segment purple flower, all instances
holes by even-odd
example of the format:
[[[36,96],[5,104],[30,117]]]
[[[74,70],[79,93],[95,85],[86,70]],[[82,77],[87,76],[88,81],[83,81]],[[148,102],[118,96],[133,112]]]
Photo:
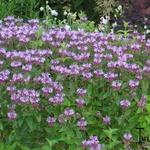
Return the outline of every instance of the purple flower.
[[[130,133],[125,133],[123,136],[123,140],[124,144],[128,146],[133,139],[132,134]]]
[[[87,80],[91,79],[93,75],[92,74],[91,72],[83,72],[82,75],[83,76],[85,80]]]
[[[51,63],[53,65],[58,65],[59,64],[59,60],[52,60]]]
[[[91,150],[101,150],[102,149],[102,145],[100,144],[98,139],[97,136],[91,136],[89,140],[86,140],[82,141],[82,145],[84,149],[89,148]]]
[[[23,66],[22,65],[22,70],[29,72],[32,70],[32,65],[31,64],[27,64]]]
[[[64,94],[58,93],[53,97],[49,98],[49,102],[54,105],[62,104],[64,101]]]
[[[58,122],[61,124],[65,123],[67,120],[65,118],[64,114],[60,114],[58,117]]]
[[[109,125],[111,122],[111,118],[109,116],[105,116],[104,118],[103,116],[103,123],[107,125]]]
[[[14,86],[9,86],[5,89],[10,93],[12,93],[16,91],[16,87]]]
[[[120,102],[120,106],[124,109],[128,108],[131,104],[129,100],[121,100]]]
[[[79,88],[78,90],[77,88],[77,94],[82,97],[83,95],[84,97],[87,92],[86,89]]]
[[[7,114],[9,120],[15,120],[17,117],[17,115],[15,111],[14,110],[10,110]]]
[[[77,126],[81,129],[79,130],[86,130],[87,123],[88,122],[84,120],[86,119],[82,118],[77,122]]]
[[[50,127],[53,127],[55,122],[56,122],[56,118],[49,116],[47,119],[47,121]]]
[[[94,70],[94,73],[96,77],[103,77],[104,73],[102,70]]]
[[[83,108],[84,104],[85,104],[85,100],[81,98],[80,98],[76,100],[76,103],[79,108]]]
[[[134,51],[139,51],[141,49],[141,45],[137,43],[135,43],[131,45],[131,49]]]
[[[139,85],[139,81],[137,80],[130,80],[129,83],[129,87],[132,89],[136,89]]]
[[[65,116],[70,118],[71,117],[75,114],[74,110],[70,108],[66,108],[64,111],[64,114]]]
[[[43,87],[42,89],[43,93],[47,96],[53,92],[53,88],[49,87]]]
[[[125,133],[123,136],[124,140],[129,141],[133,140],[132,139],[132,137],[131,133]]]
[[[111,72],[104,74],[104,78],[108,80],[108,81],[112,81],[118,77],[118,74],[112,73],[114,72]]]
[[[11,94],[11,100],[16,103],[25,104],[25,103],[28,104],[37,105],[38,104],[40,100],[39,97],[40,95],[37,91],[33,90],[24,89],[22,90],[17,90],[9,94]]]
[[[137,102],[137,106],[142,109],[145,108],[147,99],[146,98],[145,96],[142,96],[140,100]]]
[[[5,71],[1,71],[0,74],[0,83],[2,83],[8,80],[9,78],[9,74],[10,74],[9,70],[3,70]]]
[[[1,67],[4,63],[4,61],[0,60],[0,65]]]
[[[22,66],[22,62],[16,61],[14,61],[11,63],[11,67],[16,68],[17,68]]]
[[[121,86],[122,86],[121,82],[117,81],[113,81],[112,83],[112,87],[116,90],[120,90]]]
[[[22,81],[24,76],[23,75],[22,73],[17,73],[19,74],[13,74],[13,76],[11,82],[15,83],[16,82],[21,82]]]

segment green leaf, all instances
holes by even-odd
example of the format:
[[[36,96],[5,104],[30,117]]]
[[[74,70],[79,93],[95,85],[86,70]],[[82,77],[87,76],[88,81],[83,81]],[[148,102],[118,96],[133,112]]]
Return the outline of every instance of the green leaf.
[[[3,130],[3,125],[1,121],[0,124],[0,130]]]
[[[32,132],[34,128],[34,125],[33,120],[30,116],[29,119],[28,117],[26,121],[28,125],[28,126]]]
[[[49,140],[47,137],[46,139],[49,145],[49,150],[52,150],[53,145],[54,145],[59,141],[55,140]]]
[[[43,150],[50,150],[50,148],[47,144],[47,146],[44,146],[40,149]]]
[[[150,104],[147,104],[146,108],[149,113],[150,111]]]
[[[111,141],[108,146],[109,149],[113,149],[117,147],[116,146],[121,142],[119,141],[115,139],[116,140]]]
[[[104,130],[104,132],[108,138],[109,137],[111,139],[112,139],[114,134],[116,134],[119,129],[113,129],[109,128],[108,130]]]
[[[24,120],[22,118],[18,120],[18,125],[20,128],[23,124]]]
[[[36,118],[38,122],[41,122],[41,115],[39,114],[40,115],[36,115]]]
[[[22,150],[30,150],[30,148],[26,146],[19,143],[17,143],[17,147],[18,147]]]
[[[5,149],[10,150],[15,150],[17,145],[15,142],[13,145],[9,145],[5,147]]]
[[[75,8],[76,8],[80,6],[84,1],[85,0],[75,0],[73,1]]]
[[[64,101],[64,106],[68,106],[67,107],[71,106],[71,104],[70,99],[69,101],[66,97]]]
[[[89,84],[88,89],[87,91],[89,92],[87,92],[89,97],[92,96],[93,92],[93,88],[92,84]]]

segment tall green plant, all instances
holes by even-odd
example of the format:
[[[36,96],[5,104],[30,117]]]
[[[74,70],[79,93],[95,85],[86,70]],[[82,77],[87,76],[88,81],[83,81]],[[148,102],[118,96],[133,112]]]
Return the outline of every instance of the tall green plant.
[[[116,5],[118,1],[114,0],[96,0],[97,7],[96,8],[97,11],[100,15],[107,16],[107,15],[110,16],[110,14],[113,10],[113,9]]]
[[[5,0],[1,0],[0,3],[0,18],[3,18],[9,15],[17,16],[25,18],[34,18],[38,17],[38,10],[39,2],[41,1],[35,0],[7,0],[9,1]]]
[[[0,18],[4,18],[4,17],[9,15],[14,14],[15,6],[15,5],[14,1],[8,1],[8,2],[4,0],[1,0],[0,3]]]

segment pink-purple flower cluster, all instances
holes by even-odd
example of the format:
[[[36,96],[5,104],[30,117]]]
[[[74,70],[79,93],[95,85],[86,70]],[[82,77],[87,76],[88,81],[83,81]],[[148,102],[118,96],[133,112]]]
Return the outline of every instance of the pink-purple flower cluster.
[[[82,141],[82,145],[84,149],[89,148],[91,150],[102,150],[102,145],[100,144],[97,136],[91,136],[89,140],[86,140]]]
[[[0,35],[1,43],[5,43],[8,44],[15,39],[22,43],[23,44],[29,43],[31,39],[32,40],[35,39],[35,35],[38,30],[39,26],[38,22],[34,23],[30,23],[32,22],[34,22],[30,20],[29,23],[23,23],[22,20],[17,19],[12,16],[9,17],[5,18],[3,23],[1,27],[0,28]],[[18,21],[19,23],[21,25],[18,25]]]
[[[30,104],[34,105],[38,104],[40,100],[39,96],[40,96],[39,92],[38,92],[34,90],[22,89],[24,90],[17,90],[11,93],[11,99],[14,103],[21,104]]]
[[[102,113],[97,114],[98,118],[102,117],[103,124],[106,124],[105,128],[110,127],[117,120],[114,116],[114,114],[119,115],[120,111],[124,114],[124,110],[132,109],[132,102],[137,109],[140,108],[145,111],[147,99],[145,93],[141,93],[145,90],[143,84],[150,74],[150,60],[149,56],[150,50],[150,40],[146,41],[145,36],[137,34],[134,36],[134,40],[130,38],[131,42],[127,43],[126,39],[111,33],[107,35],[97,32],[90,33],[82,30],[78,31],[68,30],[64,28],[42,28],[42,34],[37,36],[37,34],[40,28],[40,22],[36,19],[30,20],[26,23],[11,16],[5,18],[0,27],[0,83],[5,89],[10,97],[12,104],[19,105],[23,108],[25,104],[30,104],[31,107],[38,106],[39,111],[45,110],[45,114],[49,118],[45,119],[50,127],[55,126],[56,120],[62,127],[67,121],[67,125],[74,123],[79,130],[88,134],[88,128],[91,124],[89,123],[91,118],[97,122],[99,128],[101,127],[99,121],[92,113],[99,112],[101,111]],[[102,146],[99,141],[97,136],[91,136],[90,139],[83,141],[82,145],[84,149],[97,150],[101,150]],[[8,110],[7,116],[9,120],[14,120],[21,114],[17,114],[14,107],[10,107]],[[126,146],[132,142],[132,136],[129,132],[123,135],[123,141]],[[109,113],[110,116],[103,116],[109,107],[116,106],[119,111],[115,112]],[[35,42],[40,42],[43,48],[39,49],[32,48]],[[120,101],[118,107],[114,95],[119,97]],[[134,104],[134,99],[136,102],[136,107]],[[119,41],[123,41],[119,45]],[[120,105],[122,109],[118,109]],[[140,94],[136,91],[141,91]],[[116,108],[112,108],[112,111]],[[139,100],[137,101],[137,96]]]

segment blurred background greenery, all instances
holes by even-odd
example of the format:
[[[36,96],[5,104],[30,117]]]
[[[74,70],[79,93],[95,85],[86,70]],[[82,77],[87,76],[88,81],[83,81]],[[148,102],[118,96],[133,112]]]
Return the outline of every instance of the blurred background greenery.
[[[102,17],[110,16],[110,24],[112,24],[117,21],[118,26],[122,27],[124,21],[131,22],[132,26],[136,25],[144,27],[147,23],[148,21],[148,27],[150,24],[150,14],[148,19],[145,22],[145,17],[140,18],[142,17],[136,13],[141,11],[135,8],[136,2],[136,0],[0,0],[0,20],[7,16],[13,16],[22,18],[26,20],[34,18],[43,19],[47,18],[43,11],[39,11],[41,7],[46,8],[47,3],[48,4],[52,10],[56,10],[58,13],[57,19],[61,20],[65,20],[64,13],[66,11],[73,13],[79,14],[82,11],[86,16],[88,20],[94,22],[95,25],[98,25],[100,22]],[[147,1],[145,0],[137,0],[141,2]],[[119,6],[122,6],[121,11],[119,10]],[[76,20],[80,18],[78,14]],[[146,9],[149,5],[149,9],[150,8],[149,4],[147,4]]]
[[[60,0],[48,0],[50,7],[58,11],[59,12],[59,16],[58,16],[61,20],[63,13],[63,11],[70,8],[71,12],[75,12],[84,11],[88,17],[88,19],[97,22],[99,21],[100,16],[109,15],[113,12],[113,8],[118,6],[119,0]],[[40,7],[45,7],[46,3],[46,0],[0,0],[0,17],[1,19],[9,15],[12,15],[18,17],[18,16],[22,18],[28,19],[29,18],[43,18],[43,16],[44,16],[42,12],[40,12]]]

